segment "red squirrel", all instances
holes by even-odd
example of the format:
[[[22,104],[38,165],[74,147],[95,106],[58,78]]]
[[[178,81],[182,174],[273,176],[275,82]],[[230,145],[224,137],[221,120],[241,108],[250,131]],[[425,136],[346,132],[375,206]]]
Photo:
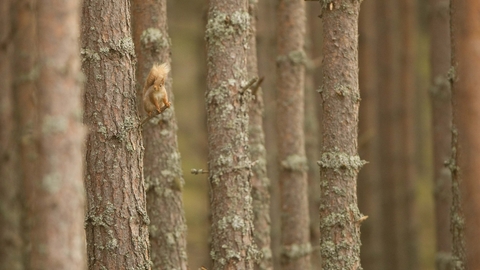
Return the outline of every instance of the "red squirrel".
[[[160,65],[154,63],[146,79],[145,84],[143,90],[143,99],[144,109],[150,117],[156,109],[158,113],[161,113],[162,106],[169,108],[171,104],[168,100],[167,90],[166,92],[165,84],[170,68],[169,63],[164,63]]]

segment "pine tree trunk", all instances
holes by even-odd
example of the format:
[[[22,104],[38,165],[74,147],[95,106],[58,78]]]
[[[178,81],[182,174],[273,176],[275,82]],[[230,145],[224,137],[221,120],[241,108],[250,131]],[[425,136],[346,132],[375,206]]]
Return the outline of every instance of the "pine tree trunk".
[[[450,210],[452,197],[451,192],[451,174],[445,164],[451,157],[451,124],[452,120],[451,93],[450,83],[448,77],[448,73],[450,66],[451,51],[450,44],[450,32],[449,1],[445,0],[431,0],[430,5],[431,9],[429,27],[430,25],[430,47],[431,87],[430,94],[432,107],[433,145],[435,211],[436,245],[436,270],[446,270],[451,268],[450,263],[451,258],[452,241],[450,233]]]
[[[480,187],[479,177],[480,173],[480,158],[478,154],[480,150],[480,141],[478,136],[480,131],[480,94],[478,87],[480,80],[478,73],[480,61],[480,54],[478,47],[480,40],[480,18],[478,14],[480,7],[480,1],[451,0],[451,21],[452,67],[451,76],[453,82],[452,88],[453,128],[454,132],[453,147],[455,160],[452,165],[453,173],[453,201],[452,216],[454,269],[480,269],[480,248],[478,244],[480,240],[480,233],[478,229],[480,222],[480,198],[478,194]]]
[[[253,94],[253,99],[249,105],[249,124],[250,160],[256,164],[251,167],[253,173],[251,178],[252,188],[253,228],[254,241],[262,255],[261,259],[255,263],[255,269],[260,270],[272,270],[273,266],[270,233],[270,181],[267,175],[267,157],[265,145],[265,137],[263,127],[263,116],[264,110],[263,93],[262,88],[257,88]],[[247,54],[247,64],[248,78],[258,77],[257,56],[256,30],[257,12],[257,1],[249,1],[250,27],[250,36]]]
[[[308,170],[305,149],[304,120],[304,82],[306,57],[304,49],[306,26],[305,4],[303,0],[282,0],[278,2],[277,13],[277,109],[277,120],[279,175],[281,211],[281,241],[282,246],[281,255],[281,269],[310,269],[310,255],[312,248],[310,244],[307,171]]]
[[[323,85],[321,91],[323,102],[323,150],[319,164],[321,172],[321,196],[320,217],[322,265],[324,269],[361,269],[360,262],[360,224],[364,218],[357,208],[356,181],[358,172],[364,163],[359,157],[357,152],[358,118],[360,95],[358,83],[358,30],[357,26],[360,6],[360,1],[337,0],[322,3],[322,17],[324,33],[323,50]]]
[[[29,235],[31,248],[29,260],[30,269],[86,269],[84,233],[84,199],[82,149],[85,131],[81,122],[82,108],[80,80],[80,65],[78,37],[80,32],[80,1],[67,1],[44,0],[36,2],[36,17],[38,56],[36,64],[38,76],[35,82],[37,114],[38,120],[34,126],[33,134],[37,138],[38,156],[36,162],[36,177],[26,179],[26,206],[28,210]]]
[[[147,225],[149,221],[146,210],[146,198],[142,172],[143,168],[142,139],[138,128],[139,122],[136,105],[135,77],[133,64],[134,58],[134,45],[131,37],[130,20],[130,2],[125,0],[115,2],[86,0],[83,5],[82,42],[83,70],[86,76],[85,112],[84,119],[89,128],[87,143],[86,172],[87,208],[86,224],[88,263],[90,269],[150,269],[148,233]]]
[[[392,270],[404,270],[401,265],[404,261],[400,260],[399,253],[401,242],[399,230],[403,221],[398,220],[400,219],[399,211],[402,207],[399,203],[399,190],[400,192],[399,180],[401,172],[399,170],[399,146],[400,138],[399,134],[400,130],[398,113],[399,107],[399,88],[400,84],[398,75],[399,69],[398,54],[399,50],[397,36],[398,31],[397,24],[398,15],[397,12],[397,1],[393,0],[386,0],[382,1],[377,1],[377,20],[378,30],[376,50],[379,52],[378,56],[379,78],[378,84],[379,94],[379,147],[380,169],[381,209],[382,225],[381,232],[382,246],[385,266]]]
[[[23,262],[22,257],[23,253],[21,223],[22,211],[20,197],[21,188],[20,175],[21,169],[18,162],[19,155],[16,143],[15,129],[17,126],[15,119],[14,111],[13,74],[12,70],[13,60],[13,42],[11,38],[13,34],[13,16],[12,12],[14,4],[12,0],[5,0],[0,2],[0,76],[2,79],[0,81],[0,131],[0,269],[4,269],[19,270],[23,269]]]
[[[169,100],[173,105],[163,113],[145,124],[143,130],[143,139],[145,151],[144,158],[144,173],[147,197],[147,209],[150,220],[149,229],[149,235],[151,247],[151,259],[153,263],[153,269],[187,269],[186,234],[186,223],[182,199],[182,187],[184,182],[180,165],[180,155],[177,142],[177,123],[173,103],[173,96],[171,75],[169,76],[166,85]],[[170,39],[168,34],[167,17],[167,1],[153,1],[135,0],[132,7],[133,33],[137,59],[137,100],[141,101],[144,81],[150,69],[154,63],[170,63]],[[140,103],[139,109],[144,117],[146,116]]]
[[[401,20],[400,27],[401,52],[400,71],[401,93],[400,97],[401,137],[401,156],[400,165],[402,173],[400,183],[401,200],[399,209],[402,223],[401,228],[400,237],[403,243],[401,252],[405,262],[403,269],[415,270],[418,269],[417,246],[418,246],[417,231],[417,224],[415,186],[416,179],[415,152],[415,103],[416,81],[415,62],[416,52],[416,0],[401,0],[399,3]]]
[[[241,0],[211,0],[209,10],[206,30],[207,52],[207,91],[206,95],[209,156],[209,180],[211,187],[212,236],[211,253],[214,270],[225,269],[253,269],[253,256],[256,251],[253,246],[252,229],[253,224],[251,187],[250,183],[251,169],[250,154],[248,150],[248,121],[249,91],[243,91],[242,87],[247,83],[247,59],[246,49],[249,38],[249,18],[247,1]]]
[[[33,182],[38,176],[36,169],[39,154],[36,146],[37,138],[33,128],[37,122],[38,116],[35,104],[36,90],[34,82],[36,78],[35,68],[35,64],[37,60],[37,27],[35,19],[36,15],[35,12],[37,0],[20,0],[14,2],[12,8],[12,26],[17,33],[23,33],[20,35],[13,35],[13,45],[12,74],[14,102],[14,115],[17,127],[15,132],[16,140],[16,146],[19,154],[18,163],[16,170],[19,174],[21,202],[21,206],[23,211],[21,219],[22,226],[17,229],[21,230],[23,241],[23,249],[22,260],[24,265],[19,267],[22,269],[30,269],[29,259],[33,250],[24,248],[33,245],[30,236],[31,223],[29,221],[30,211],[25,199],[27,191]]]
[[[375,17],[376,9],[376,2],[372,1],[367,1],[362,4],[359,21],[359,84],[360,88],[362,105],[359,109],[359,153],[362,158],[369,162],[359,173],[358,180],[358,191],[359,209],[369,218],[362,224],[361,243],[362,241],[361,258],[362,264],[365,269],[378,270],[384,269],[382,261],[381,234],[381,208],[379,164],[378,129],[378,79],[377,54],[376,46],[377,42],[377,33],[376,28],[377,22]]]

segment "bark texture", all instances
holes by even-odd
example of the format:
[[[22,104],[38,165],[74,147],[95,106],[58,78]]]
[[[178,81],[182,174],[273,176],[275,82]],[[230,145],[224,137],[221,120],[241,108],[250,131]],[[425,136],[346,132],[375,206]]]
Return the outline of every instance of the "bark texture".
[[[246,50],[249,39],[249,18],[247,0],[212,0],[210,3],[206,30],[207,52],[207,91],[206,95],[208,143],[209,151],[208,165],[209,171],[209,180],[211,187],[212,235],[211,254],[213,261],[213,269],[253,269],[253,259],[257,252],[253,244],[252,230],[253,226],[252,203],[250,179],[251,175],[251,167],[248,137],[248,103],[250,102],[249,91],[243,91],[242,87],[247,83],[247,57]]]
[[[85,134],[81,119],[82,113],[80,78],[80,65],[78,37],[80,32],[80,1],[41,0],[36,3],[36,16],[38,56],[35,68],[38,76],[35,81],[38,120],[34,126],[34,134],[37,138],[37,148],[36,177],[25,179],[26,187],[25,191],[28,216],[30,248],[29,269],[86,269],[86,261],[84,233],[84,208],[83,163],[82,146]]]
[[[13,31],[13,1],[5,0],[0,3],[0,76],[2,79],[0,81],[0,142],[0,269],[5,269],[18,270],[23,269],[22,246],[21,216],[22,210],[20,198],[21,184],[20,173],[21,169],[18,162],[19,157],[15,134],[16,124],[14,112],[13,79],[12,64],[13,66],[13,43],[12,39]]]
[[[321,90],[321,94],[323,101],[323,142],[322,155],[319,164],[321,172],[321,195],[320,218],[322,265],[324,269],[361,269],[360,262],[360,224],[364,218],[358,209],[357,203],[356,186],[357,175],[364,162],[359,157],[357,152],[358,116],[360,97],[358,82],[358,30],[357,26],[360,5],[360,1],[340,0],[322,2],[322,19],[324,32],[323,51],[323,84]]]
[[[312,250],[310,242],[307,171],[308,169],[305,151],[304,118],[304,82],[306,57],[304,49],[306,29],[306,23],[305,4],[303,0],[282,0],[278,2],[277,13],[277,122],[280,196],[281,212],[281,265],[282,269],[310,269],[310,254]]]
[[[262,256],[260,260],[255,263],[255,269],[262,270],[272,270],[273,266],[271,244],[270,231],[270,181],[267,175],[267,155],[265,145],[265,137],[263,127],[263,121],[264,105],[262,88],[257,88],[255,93],[253,93],[253,99],[249,105],[249,136],[250,158],[254,164],[252,167],[252,178],[251,176],[252,192],[253,223],[254,229],[253,234],[255,243]],[[250,34],[247,55],[247,69],[248,79],[258,77],[257,54],[256,29],[257,13],[257,0],[249,1],[250,27]]]
[[[401,261],[405,262],[402,269],[414,270],[418,269],[417,243],[417,221],[415,197],[416,168],[415,161],[415,104],[416,80],[415,64],[416,50],[416,31],[417,27],[416,14],[416,0],[401,0],[399,3],[400,19],[401,17],[400,30],[401,53],[400,62],[400,82],[401,88],[400,101],[401,150],[401,155],[400,164],[402,175],[399,185],[401,186],[400,191],[399,215],[402,222],[401,229],[399,235],[402,245],[399,251],[401,254]]]
[[[377,83],[378,79],[377,54],[376,46],[377,40],[376,2],[372,1],[365,1],[362,5],[359,21],[359,82],[362,104],[359,109],[359,153],[362,158],[369,162],[359,173],[358,178],[358,195],[359,209],[369,218],[362,225],[361,241],[362,243],[361,258],[362,264],[365,269],[379,270],[384,269],[382,260],[381,233],[382,228],[381,223],[380,177],[378,137],[378,97],[379,91]]]
[[[150,220],[149,231],[151,250],[151,258],[154,269],[187,269],[186,232],[186,222],[183,207],[182,194],[183,180],[177,141],[177,123],[173,104],[174,100],[173,96],[171,74],[165,83],[169,100],[172,104],[170,108],[144,125],[143,132],[143,141],[145,150],[144,157],[144,174],[147,197],[147,209]],[[135,0],[132,7],[133,33],[137,59],[137,100],[141,101],[144,82],[153,63],[171,63],[170,52],[171,42],[168,34],[167,17],[167,1],[153,1]],[[143,106],[139,104],[140,111],[145,118]]]
[[[452,166],[454,170],[453,177],[454,206],[452,210],[453,242],[454,269],[480,269],[480,248],[478,244],[480,240],[480,233],[478,229],[480,222],[480,198],[477,194],[480,190],[480,184],[478,180],[480,173],[480,158],[478,154],[480,150],[480,141],[478,135],[480,131],[480,94],[478,87],[480,80],[478,73],[480,66],[480,52],[477,47],[480,42],[480,19],[478,15],[480,11],[480,1],[467,1],[451,0],[451,32],[452,54],[452,96],[454,135],[454,140],[453,148],[455,160]]]
[[[90,269],[150,269],[148,231],[149,221],[146,210],[146,198],[142,173],[143,167],[142,139],[138,126],[139,122],[136,106],[135,75],[134,70],[134,45],[131,37],[130,16],[130,1],[98,1],[86,0],[83,5],[82,42],[83,70],[86,76],[85,111],[84,120],[90,129],[87,141],[86,170],[87,209],[86,224],[88,263]]]
[[[430,7],[431,9],[429,25],[430,29],[430,50],[431,86],[430,93],[432,108],[433,142],[433,152],[435,211],[436,245],[436,269],[441,270],[451,269],[450,264],[451,256],[452,240],[450,232],[450,210],[452,198],[451,188],[452,184],[450,171],[445,164],[451,158],[451,125],[452,119],[451,96],[451,89],[448,74],[450,67],[451,54],[450,41],[450,30],[449,1],[445,0],[430,0]]]

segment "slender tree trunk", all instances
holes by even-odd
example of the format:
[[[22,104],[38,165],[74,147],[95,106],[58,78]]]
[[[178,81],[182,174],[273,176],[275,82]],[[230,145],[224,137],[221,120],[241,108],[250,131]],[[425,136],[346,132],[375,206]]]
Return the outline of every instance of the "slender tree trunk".
[[[401,186],[400,190],[401,194],[400,213],[402,223],[400,236],[403,240],[402,250],[400,251],[405,259],[404,269],[414,270],[418,269],[417,246],[418,246],[417,231],[417,223],[415,191],[416,174],[415,157],[415,113],[414,115],[416,84],[415,60],[416,54],[416,0],[401,0],[399,5],[401,22],[400,27],[401,47],[402,51],[400,64],[401,100],[400,104],[401,116],[401,155],[400,165],[403,176],[399,183]]]
[[[258,88],[254,94],[253,99],[249,106],[249,124],[250,158],[255,165],[251,166],[253,174],[251,179],[252,187],[252,196],[254,236],[254,241],[262,255],[261,259],[255,264],[255,269],[262,270],[272,270],[273,266],[270,233],[270,181],[267,175],[267,157],[265,145],[265,137],[263,127],[263,116],[264,110],[263,93],[262,88]],[[247,64],[248,78],[258,77],[257,56],[256,28],[257,16],[257,1],[249,1],[250,27],[250,36],[247,54]]]
[[[377,1],[377,16],[378,26],[377,45],[376,49],[379,53],[378,61],[379,73],[378,90],[379,88],[379,121],[380,175],[381,202],[382,230],[382,246],[385,263],[384,267],[387,267],[392,270],[404,270],[401,265],[404,261],[400,260],[399,253],[400,242],[404,240],[400,238],[399,230],[403,221],[400,221],[399,209],[403,206],[399,206],[399,182],[400,172],[398,166],[400,135],[398,112],[399,102],[398,50],[398,41],[395,36],[398,31],[396,22],[398,18],[396,0],[385,0],[383,1]]]
[[[86,225],[88,262],[90,269],[150,269],[148,233],[147,225],[149,221],[146,210],[146,199],[142,172],[143,168],[142,140],[138,126],[139,122],[136,107],[135,76],[133,63],[134,59],[134,45],[131,37],[130,20],[130,2],[125,0],[116,2],[86,0],[83,5],[82,42],[83,68],[86,78],[85,112],[84,119],[90,129],[87,142],[86,173],[87,207]]]
[[[283,270],[292,269],[310,269],[310,255],[312,248],[310,243],[307,170],[308,170],[305,148],[304,121],[304,82],[306,57],[304,49],[306,26],[305,4],[303,0],[280,0],[277,9],[277,90],[277,122],[280,196],[281,206],[281,226],[282,236],[281,265]]]
[[[173,96],[171,75],[165,84],[172,107],[146,124],[143,129],[143,139],[145,151],[144,162],[144,170],[147,198],[147,209],[150,220],[149,228],[151,249],[151,258],[154,269],[187,269],[186,234],[186,223],[182,199],[182,187],[184,182],[180,165],[180,155],[177,142],[177,123],[173,103]],[[133,33],[137,59],[137,100],[142,100],[142,87],[150,69],[154,63],[170,63],[170,39],[168,34],[166,1],[153,1],[135,0],[132,7],[133,21]],[[142,112],[144,106],[139,106]]]
[[[377,55],[376,45],[377,43],[377,34],[376,27],[377,23],[375,15],[376,11],[376,2],[372,1],[365,1],[362,5],[359,21],[359,81],[362,103],[359,109],[359,155],[370,163],[364,169],[359,172],[358,181],[358,189],[359,209],[369,217],[362,225],[361,241],[362,243],[361,258],[362,264],[365,269],[377,270],[384,269],[381,242],[381,221],[380,178],[378,135],[378,78]]]
[[[480,269],[480,233],[478,229],[480,222],[480,198],[478,194],[480,187],[479,177],[480,173],[480,158],[478,154],[480,150],[480,141],[478,135],[480,131],[480,94],[478,87],[480,80],[478,73],[480,66],[480,54],[478,47],[480,40],[480,1],[451,0],[451,29],[453,81],[452,90],[453,121],[454,129],[454,140],[455,158],[453,178],[454,194],[454,203],[460,202],[461,210],[456,204],[452,209],[452,223],[454,230],[453,249],[455,260],[455,269],[463,269],[459,265],[464,262],[465,269]],[[462,209],[464,218],[462,219]]]
[[[358,116],[360,93],[358,83],[358,28],[357,30],[360,1],[338,0],[322,4],[322,17],[324,33],[323,50],[323,85],[321,91],[323,102],[323,150],[319,164],[321,171],[321,193],[320,219],[322,263],[323,269],[361,269],[360,262],[360,224],[365,218],[359,211],[357,206],[356,185],[357,174],[364,163],[357,154]]]
[[[248,147],[248,113],[249,91],[243,91],[242,87],[247,83],[247,58],[246,49],[249,39],[249,18],[247,1],[241,0],[211,0],[209,10],[206,30],[207,52],[207,91],[206,96],[209,151],[209,180],[211,187],[212,235],[212,247],[211,254],[213,261],[213,269],[253,269],[253,256],[256,251],[253,245],[252,230],[253,222],[251,188],[250,182],[251,170]]]
[[[0,131],[0,269],[4,269],[19,270],[23,269],[23,253],[21,224],[22,210],[20,196],[21,187],[18,158],[19,158],[16,142],[15,130],[17,125],[14,115],[14,100],[12,84],[14,75],[12,71],[13,59],[13,43],[12,39],[13,31],[13,18],[12,14],[13,6],[13,1],[9,0],[5,0],[0,3],[0,76],[2,79],[0,81]]]
[[[450,33],[449,0],[430,0],[430,5],[431,9],[429,27],[430,25],[430,45],[431,89],[430,93],[432,106],[433,146],[435,211],[436,245],[436,270],[446,270],[451,268],[450,263],[452,241],[450,233],[450,210],[452,197],[451,192],[451,173],[445,165],[445,162],[451,158],[451,126],[452,116],[450,83],[448,77],[448,73],[450,66],[451,51],[450,44]]]
[[[37,175],[33,178],[26,178],[26,205],[28,212],[29,233],[31,249],[29,260],[29,269],[86,269],[86,258],[84,250],[84,200],[82,146],[85,132],[81,120],[82,110],[81,101],[79,44],[78,39],[80,28],[80,1],[67,1],[43,0],[36,3],[36,17],[38,57],[35,69],[38,73],[35,82],[38,120],[34,126],[34,136],[38,136],[37,147]]]

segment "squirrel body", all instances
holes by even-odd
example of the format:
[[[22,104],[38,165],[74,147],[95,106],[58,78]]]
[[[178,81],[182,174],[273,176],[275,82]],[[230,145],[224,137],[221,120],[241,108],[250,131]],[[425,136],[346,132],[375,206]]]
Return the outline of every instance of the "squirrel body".
[[[166,79],[168,74],[170,70],[168,63],[164,63],[160,65],[154,63],[146,79],[143,91],[143,98],[144,108],[150,117],[156,109],[160,114],[162,106],[170,107],[170,104],[165,86]]]

